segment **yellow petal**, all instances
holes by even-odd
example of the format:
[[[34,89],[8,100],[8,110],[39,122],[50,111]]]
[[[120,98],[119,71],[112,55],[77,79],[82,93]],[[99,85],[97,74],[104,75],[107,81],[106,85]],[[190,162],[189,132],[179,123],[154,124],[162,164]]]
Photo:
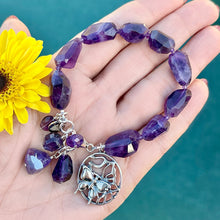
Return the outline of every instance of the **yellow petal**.
[[[49,97],[50,95],[50,89],[47,85],[43,84],[41,84],[35,91],[41,96],[45,97]]]
[[[0,46],[0,56],[3,54],[6,48],[7,38],[8,34],[7,30],[5,30],[1,33],[0,38],[0,43],[1,41]]]
[[[1,113],[0,116],[0,131],[1,133],[4,129],[4,123],[3,118]]]
[[[29,102],[35,102],[40,101],[41,97],[34,91],[30,90],[26,90],[22,96],[23,99],[28,101]]]
[[[19,31],[17,34],[17,40],[20,41],[25,40],[23,39],[27,38],[27,34],[23,31]]]
[[[41,79],[49,75],[52,71],[52,69],[47,67],[45,68],[43,68],[45,69],[34,77],[37,79]]]
[[[27,108],[16,108],[14,105],[14,110],[18,120],[21,124],[24,124],[28,122],[28,113],[26,109]]]
[[[15,99],[14,102],[15,107],[18,108],[25,108],[26,106],[26,102],[20,99]]]
[[[6,102],[2,102],[0,99],[0,111],[4,109],[7,105]]]
[[[13,113],[13,111],[12,102],[10,101],[8,101],[7,105],[2,111],[3,117],[6,118],[12,117]]]
[[[30,89],[34,90],[40,87],[41,83],[41,81],[37,79],[26,79],[22,82],[21,83],[26,91],[26,89]]]
[[[45,113],[49,113],[50,111],[50,106],[48,105],[49,104],[43,101],[38,101],[40,102],[28,103],[27,104],[28,107],[41,112]]]
[[[11,135],[13,134],[13,117],[8,117],[10,118],[3,118],[4,129]]]
[[[52,58],[52,55],[48,55],[46,56],[42,56],[38,58],[36,62],[39,62],[45,66],[48,65],[48,64]]]

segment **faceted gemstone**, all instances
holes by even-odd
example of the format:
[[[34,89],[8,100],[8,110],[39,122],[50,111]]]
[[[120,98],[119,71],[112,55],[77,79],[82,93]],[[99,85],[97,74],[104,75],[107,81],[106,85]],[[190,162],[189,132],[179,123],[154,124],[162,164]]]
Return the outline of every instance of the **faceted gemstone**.
[[[175,53],[169,55],[169,62],[168,60],[171,69],[176,80],[181,86],[186,86],[190,83],[192,75],[190,63],[187,55],[184,53],[180,51],[176,51]]]
[[[110,155],[111,156],[123,157],[127,157],[131,155],[137,151],[139,143],[139,138],[140,136],[138,132],[133,130],[127,130],[109,137],[105,143],[105,147],[104,149],[106,154]]]
[[[167,117],[166,117],[162,115],[156,115],[151,119],[143,129],[142,134],[143,140],[144,138],[147,142],[148,141],[152,140],[164,132],[169,128],[170,124]]]
[[[73,171],[72,160],[69,155],[61,155],[59,158],[55,167],[52,174],[53,180],[58,183],[62,183],[65,182],[71,178]]]
[[[66,139],[66,144],[71,147],[78,146],[76,147],[80,147],[83,143],[83,137],[79,134],[75,134],[70,136]]]
[[[182,111],[189,101],[192,95],[190,90],[186,89],[180,89],[175,91],[171,94],[170,94],[165,103],[165,112],[166,116],[170,117],[174,117],[178,116],[181,111]]]
[[[117,33],[116,25],[110,22],[100,22],[102,23],[97,23],[90,26],[85,30],[82,34],[83,43],[87,44],[91,44],[105,41],[109,40],[113,40],[115,37]]]
[[[70,41],[65,45],[63,47],[56,57],[55,56],[55,61],[56,65],[61,67],[64,68],[72,69],[75,65],[76,63],[82,48],[82,43],[81,39],[77,38]]]
[[[48,127],[49,125],[53,120],[54,119],[53,116],[47,115],[49,116],[45,116],[42,120],[40,124],[41,129],[45,131],[48,131],[50,129]]]
[[[167,54],[168,53],[175,47],[175,43],[173,39],[159,31],[155,30],[154,30],[150,33],[149,40],[149,44],[150,48],[159,53]]]
[[[69,103],[71,94],[71,88],[70,83],[68,79],[61,71],[55,70],[53,76],[52,74],[51,82],[52,86],[51,87],[51,98],[50,96],[52,106],[57,109],[62,110],[66,108]]]
[[[56,133],[50,133],[46,135],[44,139],[44,141],[43,148],[48,151],[51,151],[52,152],[57,150],[63,146],[63,142],[60,134]]]
[[[119,29],[118,33],[127,41],[131,43],[135,43],[140,41],[144,38],[147,31],[147,29],[144,24],[134,23],[127,23],[123,25],[122,28]]]
[[[25,158],[25,166],[27,170],[28,173],[31,174],[37,173],[47,166],[48,166],[51,160],[50,156],[47,153],[37,149],[33,148],[29,148],[26,153]]]

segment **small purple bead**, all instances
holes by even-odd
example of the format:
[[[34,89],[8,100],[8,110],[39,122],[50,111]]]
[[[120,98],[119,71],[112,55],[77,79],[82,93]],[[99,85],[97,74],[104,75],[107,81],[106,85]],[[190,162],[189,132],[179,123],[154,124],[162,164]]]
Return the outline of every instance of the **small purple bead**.
[[[169,62],[168,60],[171,69],[176,80],[181,86],[185,86],[189,85],[190,81],[191,81],[192,73],[190,63],[187,55],[184,53],[180,51],[176,51],[175,53],[169,55]]]
[[[131,43],[136,43],[140,41],[145,38],[145,35],[147,31],[147,29],[144,24],[134,23],[127,23],[123,25],[122,28],[119,29],[118,33],[127,41]]]
[[[49,116],[45,116],[42,120],[40,124],[41,129],[45,131],[49,131],[48,125],[49,127],[49,125],[53,120],[54,119],[53,116],[47,115]]]
[[[165,112],[166,116],[171,117],[175,117],[179,115],[181,111],[182,111],[189,101],[192,95],[190,90],[186,89],[180,89],[175,91],[171,94],[170,94],[165,103]]]
[[[151,119],[143,129],[142,134],[143,139],[147,140],[145,141],[150,141],[152,140],[164,132],[169,128],[170,124],[167,117],[166,117],[162,115],[156,115]]]
[[[44,141],[43,148],[48,151],[51,151],[52,152],[57,150],[63,146],[63,142],[60,134],[56,133],[50,133],[46,135],[44,139]]]
[[[82,136],[79,134],[73,134],[75,135],[68,136],[68,138],[66,140],[66,144],[71,147],[78,146],[76,147],[80,147],[83,143],[83,136]]]
[[[167,54],[168,53],[175,47],[175,43],[173,39],[159,31],[155,30],[151,31],[151,32],[148,40],[150,48],[159,53]]]
[[[99,23],[93,24],[86,29],[82,34],[81,36],[83,40],[83,43],[87,44],[91,44],[105,41],[109,40],[113,40],[115,37],[117,33],[116,25],[110,22],[101,22],[103,23]]]
[[[37,149],[33,148],[29,148],[26,153],[25,158],[25,166],[29,174],[33,174],[37,173],[47,166],[48,166],[51,160],[50,156],[47,153]]]
[[[137,131],[131,130],[127,130],[109,137],[105,143],[105,147],[104,149],[105,153],[111,156],[123,157],[127,157],[131,155],[137,151],[139,143],[139,134]]]
[[[67,181],[71,178],[73,171],[72,160],[70,156],[68,155],[61,155],[59,158],[55,167],[52,174],[53,180],[58,183],[62,183]]]
[[[72,69],[75,65],[76,63],[82,48],[82,44],[81,39],[77,38],[70,41],[66,44],[65,44],[61,50],[55,58],[55,61],[56,65],[61,67],[64,68]]]
[[[51,81],[52,86],[51,87],[51,98],[50,96],[52,106],[57,109],[62,110],[66,108],[69,103],[71,95],[71,87],[70,82],[68,79],[61,71],[55,70],[52,76]]]

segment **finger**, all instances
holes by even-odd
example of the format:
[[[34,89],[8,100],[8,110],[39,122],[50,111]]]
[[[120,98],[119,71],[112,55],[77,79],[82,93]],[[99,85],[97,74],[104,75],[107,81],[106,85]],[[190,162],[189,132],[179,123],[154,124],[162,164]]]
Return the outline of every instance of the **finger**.
[[[177,140],[187,129],[191,123],[200,111],[204,105],[207,99],[208,95],[208,88],[206,84],[201,80],[196,79],[189,88],[192,92],[192,97],[189,103],[179,116],[170,120],[171,125],[169,130],[165,133],[158,137],[154,140],[150,142],[145,141],[141,141],[139,147],[138,151],[126,161],[123,159],[118,160],[122,169],[123,175],[123,180],[121,190],[116,199],[112,202],[111,206],[107,207],[109,212],[117,208],[128,196],[137,184],[141,179],[152,167],[170,148]]]
[[[186,1],[182,0],[151,0],[145,1],[141,0],[133,1],[126,4],[121,7],[99,21],[100,22],[111,22],[115,23],[118,28],[123,24],[127,22],[135,22],[144,23],[148,26],[151,26],[159,20],[179,7]],[[80,55],[77,64],[74,69],[75,73],[84,74],[91,78],[95,77],[106,65],[113,57],[117,55],[120,50],[125,47],[128,43],[124,41],[120,36],[116,36],[115,40],[97,44],[91,45],[86,45],[84,44]],[[80,37],[80,34],[76,36]]]
[[[16,32],[14,33],[17,33],[20,31],[24,31],[29,37],[31,35],[29,30],[25,24],[16,17],[17,16],[11,15],[13,16],[8,17],[3,23],[0,29],[0,34],[3,30],[7,30],[12,29]]]
[[[102,73],[96,81],[97,85],[105,89],[107,94],[111,90],[116,99],[118,98],[128,90],[148,73],[149,73],[158,65],[166,59],[168,55],[163,55],[155,53],[147,44],[146,40],[145,40],[138,44],[132,44],[127,47],[116,56],[113,60]],[[219,12],[218,8],[211,1],[203,0],[197,0],[186,4],[182,7],[166,17],[158,23],[151,28],[160,30],[172,37],[176,43],[176,48],[180,47],[185,41],[201,29],[211,24],[217,20]],[[123,71],[120,69],[124,68]]]
[[[121,126],[125,128],[132,125],[135,126],[140,126],[155,114],[160,113],[163,111],[164,100],[172,91],[176,89],[178,85],[175,80],[172,74],[167,62],[165,62],[148,76],[143,79],[124,96],[122,101],[118,104],[118,118],[121,122]],[[220,50],[220,31],[215,27],[210,26],[204,29],[194,36],[186,45],[183,49],[189,56],[190,61],[192,68],[193,75],[192,76],[192,80],[196,78],[202,70],[204,68],[205,68],[212,59],[219,54]]]

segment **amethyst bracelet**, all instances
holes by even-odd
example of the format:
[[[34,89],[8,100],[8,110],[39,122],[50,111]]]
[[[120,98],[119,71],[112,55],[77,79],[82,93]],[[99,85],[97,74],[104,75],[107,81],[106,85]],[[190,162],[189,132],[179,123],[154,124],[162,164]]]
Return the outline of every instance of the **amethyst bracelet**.
[[[77,189],[89,203],[101,205],[110,202],[116,196],[120,189],[121,183],[121,171],[119,165],[111,156],[120,157],[128,157],[135,153],[138,149],[140,140],[150,141],[166,131],[170,127],[169,118],[178,116],[190,100],[191,96],[191,92],[187,87],[191,81],[192,74],[188,56],[184,53],[178,50],[174,50],[175,44],[174,40],[168,36],[157,30],[150,31],[144,24],[134,23],[126,23],[118,30],[114,23],[106,22],[104,23],[97,23],[90,26],[82,33],[81,38],[76,38],[70,41],[63,47],[55,58],[56,68],[51,78],[51,102],[52,106],[61,111],[54,116],[47,116],[42,119],[40,126],[43,130],[51,132],[44,137],[43,148],[47,151],[54,152],[51,156],[46,152],[33,148],[28,149],[25,156],[25,165],[28,173],[31,174],[37,173],[50,164],[52,159],[58,159],[57,163],[53,171],[52,176],[54,181],[60,183],[65,182],[71,178],[73,171],[72,160],[68,153],[73,150],[83,148],[92,153],[84,160],[80,166],[77,178],[78,187]],[[168,60],[171,70],[176,80],[182,88],[175,91],[169,95],[164,104],[164,114],[155,115],[146,125],[140,133],[134,130],[129,130],[123,131],[108,138],[105,143],[97,146],[87,142],[85,138],[74,130],[74,126],[73,122],[67,119],[67,113],[63,110],[68,106],[71,95],[71,85],[68,79],[62,71],[62,68],[70,69],[74,67],[80,54],[83,44],[92,44],[109,40],[113,40],[117,34],[130,43],[138,43],[146,38],[151,49],[158,53],[166,54],[170,53]]]

